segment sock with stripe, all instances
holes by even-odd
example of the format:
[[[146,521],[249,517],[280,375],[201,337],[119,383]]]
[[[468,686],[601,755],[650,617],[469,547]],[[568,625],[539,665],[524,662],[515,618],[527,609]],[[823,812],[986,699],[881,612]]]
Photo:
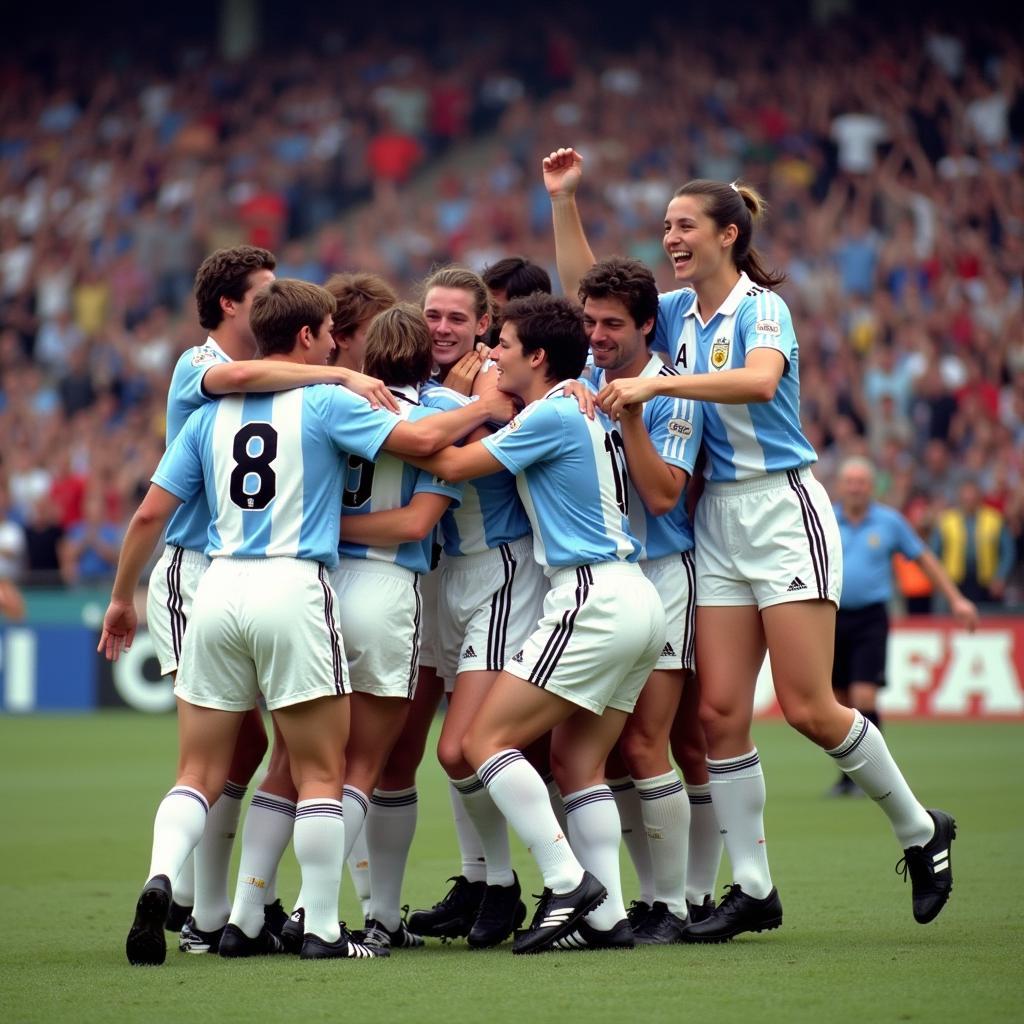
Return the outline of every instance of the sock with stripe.
[[[228,887],[231,856],[246,788],[228,780],[222,793],[210,808],[204,833],[194,852],[195,884],[193,915],[196,926],[203,931],[213,931],[227,923],[231,907]]]
[[[758,753],[755,749],[738,757],[721,760],[707,759],[713,805],[731,863],[734,883],[741,885],[744,893],[758,899],[764,899],[773,888],[767,858],[763,819],[766,796],[764,779]]]
[[[685,896],[690,816],[690,806],[681,781],[673,770],[655,777],[633,780],[640,799],[642,819],[648,843],[654,879],[654,899],[665,903],[672,913],[684,919],[687,915]]]
[[[459,792],[449,779],[449,792],[462,864],[461,873],[469,882],[486,882],[486,860],[483,846],[478,832],[466,810]]]
[[[388,931],[396,931],[401,923],[401,893],[408,856],[415,832],[418,812],[418,799],[416,786],[407,789],[388,791],[374,789],[366,827],[370,865],[370,890],[369,917],[380,922]]]
[[[542,777],[549,794],[552,809],[563,833],[567,834],[567,818],[564,806],[564,800],[553,775],[549,774]]]
[[[723,841],[712,800],[709,783],[694,785],[687,784],[686,788],[690,809],[690,822],[688,840],[688,857],[686,879],[686,899],[695,905],[701,905],[707,896],[714,896],[723,849]]]
[[[554,892],[564,894],[576,888],[582,880],[583,869],[573,852],[565,833],[560,827],[552,809],[548,792],[540,776],[517,749],[506,749],[493,754],[477,770],[477,775],[485,785],[492,799],[534,858],[543,877],[544,885]]]
[[[242,833],[241,850],[236,889],[229,920],[251,938],[255,938],[264,924],[264,908],[268,901],[268,889],[274,882],[278,865],[292,837],[296,810],[295,803],[283,797],[257,790],[254,794],[247,812]]]
[[[923,845],[929,841],[934,832],[934,824],[927,812],[917,800],[892,757],[881,733],[860,712],[854,711],[854,719],[849,733],[840,746],[827,752],[845,773],[869,796],[874,800],[889,818],[901,847]]]
[[[301,887],[296,906],[305,910],[305,932],[314,934],[328,942],[336,941],[340,935],[338,908],[339,891],[342,873],[345,826],[341,801],[321,797],[299,801],[296,807],[293,844],[301,875]]]
[[[638,879],[639,887],[639,900],[649,906],[654,902],[654,876],[650,849],[648,843],[640,806],[640,799],[633,781],[630,777],[606,780],[614,798],[620,819],[622,836]]]
[[[204,796],[196,790],[189,787],[177,786],[170,790],[160,803],[154,821],[152,850],[148,879],[158,875],[164,875],[169,879],[174,879],[179,875],[186,860],[202,837],[208,815],[209,807]]]
[[[626,916],[622,894],[619,852],[621,841],[621,826],[614,797],[606,784],[600,784],[566,795],[565,802],[570,842],[581,864],[603,884],[608,891],[606,900],[586,916],[587,923],[598,930],[610,930]]]
[[[515,884],[515,876],[512,868],[507,825],[506,820],[492,800],[482,782],[475,774],[464,779],[452,781],[453,786],[458,790],[465,810],[474,825],[484,850],[486,866],[485,876],[486,884],[505,887]]]
[[[172,889],[174,901],[181,906],[191,907],[194,902],[195,883],[194,872],[194,850],[188,856],[177,877],[172,880]]]
[[[365,793],[353,786],[345,785],[343,789],[343,804],[346,828],[345,837],[344,860],[348,861],[355,843],[364,829],[364,824],[369,811],[370,802]]]
[[[353,843],[349,843],[346,828],[346,845],[350,845],[351,849],[346,862],[356,895],[359,900],[364,919],[368,914],[370,891],[369,852],[367,837],[367,829],[364,825]]]

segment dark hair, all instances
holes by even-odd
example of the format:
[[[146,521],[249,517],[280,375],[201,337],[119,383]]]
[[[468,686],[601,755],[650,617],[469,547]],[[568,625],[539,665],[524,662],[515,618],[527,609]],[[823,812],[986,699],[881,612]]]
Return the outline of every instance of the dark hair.
[[[514,324],[525,355],[543,349],[547,358],[547,378],[553,382],[579,377],[585,367],[589,345],[584,328],[581,308],[567,298],[536,293],[530,296],[515,299],[506,306],[504,312],[504,322]]]
[[[367,272],[358,272],[332,275],[323,286],[336,298],[337,306],[333,319],[332,334],[336,337],[351,337],[360,325],[397,303],[398,297],[386,280],[378,275]]]
[[[429,379],[433,368],[432,339],[429,328],[421,310],[411,303],[399,303],[380,313],[373,319],[367,332],[363,372],[394,386],[417,386]]]
[[[748,185],[737,183],[731,184],[705,179],[695,179],[681,186],[674,194],[673,198],[689,195],[702,197],[704,211],[721,230],[734,223],[739,234],[732,248],[733,261],[738,270],[745,272],[754,283],[766,287],[775,287],[787,279],[785,273],[767,270],[752,243],[753,228],[762,218],[768,206],[759,193]]]
[[[207,330],[214,330],[223,322],[223,313],[220,303],[221,297],[240,302],[249,288],[251,275],[261,270],[275,270],[276,258],[269,250],[253,246],[244,245],[231,248],[219,249],[208,256],[201,264],[196,274],[194,288],[200,325]]]
[[[504,290],[506,300],[527,296],[536,292],[550,294],[552,290],[550,275],[543,267],[524,257],[512,256],[501,259],[491,266],[485,267],[481,275],[484,282],[491,291]]]
[[[581,304],[588,298],[600,299],[613,298],[622,302],[638,328],[648,321],[656,319],[659,303],[657,286],[653,273],[642,263],[636,259],[613,256],[596,263],[585,273],[579,284],[578,294]]]
[[[290,353],[295,346],[296,337],[303,327],[308,327],[317,334],[325,318],[334,313],[336,302],[332,294],[322,287],[300,280],[283,278],[274,281],[257,293],[253,300],[250,316],[250,326],[255,337],[259,356],[265,356]]]
[[[475,316],[479,320],[492,312],[490,295],[481,277],[470,269],[458,266],[447,266],[433,271],[422,285],[422,296],[424,305],[428,292],[433,288],[438,287],[464,290],[472,296]]]

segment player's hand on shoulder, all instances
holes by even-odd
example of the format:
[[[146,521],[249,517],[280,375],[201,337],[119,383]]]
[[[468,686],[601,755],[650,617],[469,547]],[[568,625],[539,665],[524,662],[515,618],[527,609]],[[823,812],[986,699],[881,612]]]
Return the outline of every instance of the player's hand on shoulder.
[[[383,382],[371,376],[354,371],[347,372],[343,385],[353,392],[365,398],[374,409],[382,408],[395,413],[399,412],[399,407],[394,397]]]
[[[579,380],[566,382],[563,390],[565,394],[577,400],[580,411],[590,419],[594,419],[597,402],[597,395],[594,390]]]
[[[484,358],[475,347],[458,360],[449,370],[444,382],[445,386],[465,396],[473,395],[473,386],[482,367]]]
[[[122,651],[130,650],[137,628],[137,616],[134,603],[117,601],[112,599],[105,614],[97,651],[105,655],[108,660],[116,661]]]
[[[521,405],[516,396],[493,387],[480,396],[478,400],[483,403],[488,415],[487,423],[505,425],[521,410]]]
[[[571,147],[557,149],[543,159],[542,164],[544,184],[551,198],[574,195],[582,178],[583,157]]]
[[[607,383],[598,394],[598,404],[605,413],[615,420],[620,419],[626,407],[636,405],[642,406],[655,392],[650,378],[633,377],[635,378],[623,378]]]

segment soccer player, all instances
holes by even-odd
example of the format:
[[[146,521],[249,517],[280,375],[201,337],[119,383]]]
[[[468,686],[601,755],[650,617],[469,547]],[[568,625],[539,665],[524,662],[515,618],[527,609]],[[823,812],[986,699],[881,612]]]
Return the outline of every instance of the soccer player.
[[[582,931],[589,946],[633,946],[622,900],[618,861],[620,827],[614,801],[604,781],[604,762],[664,644],[665,616],[654,587],[635,564],[642,546],[629,531],[626,462],[608,419],[581,416],[575,401],[562,396],[564,385],[582,372],[588,348],[580,311],[566,299],[537,295],[508,304],[499,347],[493,351],[500,389],[518,396],[527,406],[507,427],[477,442],[447,449],[421,464],[448,480],[473,479],[504,468],[515,474],[533,529],[535,555],[551,581],[541,620],[521,650],[513,654],[490,687],[463,740],[463,753],[477,778],[534,856],[546,883],[531,927],[515,936],[514,954],[548,950],[561,938]],[[520,750],[553,728],[552,762],[565,802],[572,847],[559,827],[544,783]]]
[[[372,459],[382,447],[401,454],[423,455],[460,437],[495,413],[482,401],[479,407],[409,425],[340,388],[313,387],[264,396],[233,397],[203,406],[189,420],[163,458],[148,493],[128,528],[98,648],[114,659],[131,642],[137,625],[132,598],[140,573],[172,511],[205,489],[211,516],[207,548],[213,562],[197,588],[194,620],[185,636],[175,688],[179,706],[180,756],[178,780],[157,811],[150,870],[125,947],[132,964],[160,964],[167,954],[163,926],[172,896],[171,882],[203,833],[210,803],[222,792],[241,718],[262,692],[286,742],[297,791],[294,845],[303,874],[304,958],[367,957],[383,953],[356,943],[340,930],[336,911],[344,831],[340,799],[348,724],[347,671],[326,567],[336,564],[343,461],[352,452]],[[270,283],[253,298],[251,320],[262,356],[276,362],[323,364],[332,352],[331,320],[336,300],[322,288],[295,280]],[[261,894],[251,932],[230,923],[219,938],[221,956],[243,956],[281,951],[281,941],[265,928]]]
[[[954,819],[944,811],[927,811],[917,800],[894,761],[880,732],[859,713],[838,704],[829,685],[843,555],[835,513],[810,468],[817,457],[800,426],[798,348],[788,307],[771,289],[783,279],[765,268],[752,244],[754,227],[764,211],[762,199],[748,187],[697,179],[677,189],[666,210],[663,245],[681,289],[660,297],[653,349],[666,352],[677,376],[621,379],[607,383],[598,398],[609,415],[618,417],[624,407],[664,394],[704,402],[705,490],[696,511],[697,644],[700,651],[701,717],[707,737],[713,802],[732,865],[735,882],[712,915],[686,929],[688,941],[721,943],[742,932],[774,929],[782,923],[782,905],[770,875],[763,827],[764,779],[750,732],[755,681],[766,651],[770,655],[776,694],[787,721],[825,751],[885,812],[905,853],[902,863],[911,876],[914,918],[920,923],[932,921],[946,903],[952,886],[951,843],[956,833]],[[544,159],[545,181],[552,197],[559,264],[568,277],[593,263],[573,197],[583,169],[580,155],[564,148]]]
[[[846,459],[839,469],[835,510],[842,542],[844,574],[842,593],[837,619],[832,684],[838,701],[855,709],[878,729],[882,728],[876,699],[879,688],[885,686],[885,669],[889,624],[887,606],[892,596],[892,556],[897,552],[917,563],[935,587],[946,597],[953,615],[967,630],[974,631],[978,622],[977,608],[960,591],[933,553],[924,544],[900,512],[873,499],[875,476],[871,461],[857,456]],[[844,772],[828,793],[832,796],[844,796],[861,792]]]
[[[196,274],[195,295],[200,325],[210,333],[204,344],[184,351],[175,366],[168,395],[166,441],[170,446],[194,410],[224,394],[239,392],[268,392],[316,383],[346,383],[374,401],[392,402],[382,384],[346,370],[253,359],[256,347],[249,320],[252,301],[258,290],[274,279],[275,257],[267,250],[249,245],[215,251],[203,261]],[[168,918],[168,929],[181,932],[179,948],[192,953],[213,952],[229,913],[228,874],[231,849],[246,788],[266,752],[267,740],[258,709],[244,718],[225,790],[212,806],[206,831],[194,854],[194,873],[187,867],[175,882],[176,898]],[[202,493],[177,508],[168,524],[164,551],[150,575],[146,616],[162,674],[175,674],[197,584],[210,561],[204,553],[210,516]],[[264,894],[276,928],[282,926],[284,916],[272,884]],[[277,795],[260,790],[254,796],[260,806],[266,797],[273,804]]]
[[[666,639],[654,671],[646,682],[616,747],[628,774],[608,781],[621,811],[627,794],[636,798],[640,812],[639,829],[625,834],[631,851],[637,847],[642,869],[650,865],[649,892],[642,893],[629,918],[638,944],[666,944],[679,941],[687,923],[686,882],[690,814],[687,794],[669,759],[669,735],[679,708],[684,684],[694,668],[694,618],[696,594],[692,528],[686,506],[686,488],[701,444],[702,410],[699,403],[659,396],[625,410],[611,436],[625,456],[628,471],[630,528],[642,545],[639,565],[658,591],[666,614]],[[599,391],[605,383],[625,377],[671,376],[675,372],[647,348],[658,311],[658,290],[652,273],[638,260],[613,257],[594,264],[580,282],[579,294],[594,364],[590,381]]]

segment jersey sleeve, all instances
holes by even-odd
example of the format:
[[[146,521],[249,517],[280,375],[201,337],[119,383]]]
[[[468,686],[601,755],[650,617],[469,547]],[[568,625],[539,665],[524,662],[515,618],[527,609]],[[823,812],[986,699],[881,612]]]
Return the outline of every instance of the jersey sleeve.
[[[451,499],[450,508],[457,508],[461,503],[463,488],[463,483],[452,483],[422,470],[417,475],[413,494],[424,493],[437,494]]]
[[[225,361],[216,349],[208,345],[193,347],[183,353],[173,371],[170,395],[172,399],[180,401],[192,410],[219,397],[208,393],[203,389],[202,383],[206,373],[211,367]]]
[[[337,449],[374,461],[391,432],[401,421],[399,417],[382,409],[373,409],[367,400],[339,386],[322,385],[316,388],[316,393],[313,398],[319,408],[329,438]]]
[[[674,359],[673,349],[681,329],[680,312],[693,293],[686,289],[659,294],[659,303],[654,330],[649,346],[652,353],[662,353]]]
[[[905,557],[911,560],[919,559],[925,548],[925,544],[912,528],[904,516],[894,509],[892,514],[895,542],[895,548]]]
[[[481,442],[494,457],[512,473],[517,474],[532,464],[554,457],[562,447],[564,430],[557,400],[543,399],[530,404],[503,428]],[[574,414],[581,415],[573,401],[572,406]]]
[[[773,292],[765,291],[750,298],[743,306],[739,314],[739,334],[742,339],[745,354],[759,348],[768,348],[780,352],[786,361],[787,369],[797,349],[797,341],[790,313],[784,301]]]
[[[200,430],[203,418],[203,410],[197,410],[189,418],[175,439],[165,452],[151,478],[152,482],[184,501],[190,500],[203,487],[203,470],[200,452]]]
[[[659,396],[648,402],[649,414],[647,424],[654,448],[665,462],[682,469],[692,476],[701,444],[703,425],[703,406],[698,402],[684,399]]]

